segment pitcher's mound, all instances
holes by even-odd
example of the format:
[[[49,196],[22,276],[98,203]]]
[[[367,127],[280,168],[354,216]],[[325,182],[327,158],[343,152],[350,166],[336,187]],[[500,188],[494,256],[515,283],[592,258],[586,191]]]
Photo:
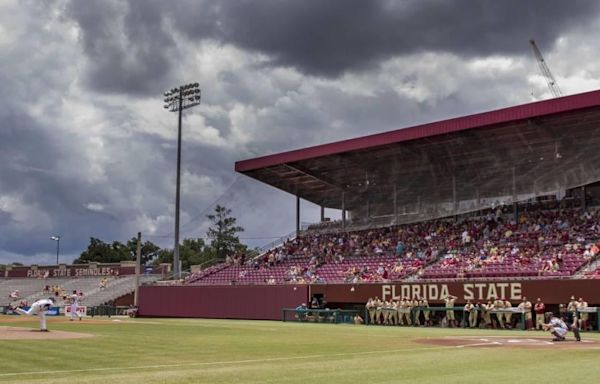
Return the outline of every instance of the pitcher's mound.
[[[0,326],[0,340],[32,340],[37,339],[46,340],[69,339],[73,339],[93,337],[93,334],[52,330],[48,332],[42,332],[36,329],[16,327],[8,327]]]
[[[449,337],[418,339],[414,341],[423,344],[446,346],[454,346],[457,348],[496,348],[500,347],[533,348],[552,348],[579,349],[600,348],[600,343],[597,339],[584,340],[577,342],[571,337],[564,341],[554,342],[551,336],[546,338],[521,336],[447,336]]]

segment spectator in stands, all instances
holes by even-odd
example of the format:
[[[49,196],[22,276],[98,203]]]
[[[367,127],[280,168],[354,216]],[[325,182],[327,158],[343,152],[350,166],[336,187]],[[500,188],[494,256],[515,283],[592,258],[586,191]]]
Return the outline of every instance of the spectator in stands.
[[[548,210],[548,205],[537,204],[537,208],[521,207],[521,213],[517,220],[507,218],[501,204],[477,217],[458,220],[446,219],[346,233],[319,234],[313,231],[286,243],[247,264],[256,270],[271,269],[283,264],[287,270],[283,279],[292,283],[300,283],[320,281],[320,277],[329,282],[343,282],[353,283],[395,280],[414,274],[419,278],[454,278],[532,276],[562,276],[569,275],[599,252],[598,246],[586,239],[597,235],[600,230],[597,212],[587,213],[571,209],[558,211]],[[245,282],[264,282],[264,276],[254,280],[254,275],[250,273]],[[324,273],[322,267],[327,265],[338,267]],[[298,266],[298,271],[291,270],[291,265]],[[233,254],[233,266],[237,257]]]
[[[401,257],[404,253],[405,249],[405,246],[403,242],[402,241],[398,241],[396,245],[396,251],[395,249],[396,255],[397,257]]]
[[[9,297],[10,300],[18,300],[20,298],[19,291],[20,290],[16,289],[12,291],[11,292],[8,297]]]

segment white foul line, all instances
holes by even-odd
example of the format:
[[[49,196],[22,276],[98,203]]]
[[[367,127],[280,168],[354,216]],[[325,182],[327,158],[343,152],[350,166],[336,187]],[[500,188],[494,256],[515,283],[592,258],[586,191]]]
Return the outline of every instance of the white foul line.
[[[73,373],[94,372],[144,369],[173,368],[182,367],[205,366],[228,364],[237,364],[256,363],[297,360],[317,358],[321,358],[341,356],[349,356],[388,353],[412,351],[415,352],[427,350],[439,350],[456,348],[453,346],[441,346],[439,347],[421,348],[417,349],[413,348],[408,348],[392,350],[381,350],[343,353],[325,354],[298,356],[269,358],[259,359],[235,360],[207,362],[195,362],[172,364],[144,365],[140,366],[112,367],[105,367],[69,370],[58,370],[36,371],[0,373],[0,377],[20,376],[27,375],[48,374]]]
[[[479,343],[462,345],[454,346],[457,348],[461,348],[477,346],[481,346],[496,345],[502,345],[502,343],[498,342],[488,342],[484,343]]]

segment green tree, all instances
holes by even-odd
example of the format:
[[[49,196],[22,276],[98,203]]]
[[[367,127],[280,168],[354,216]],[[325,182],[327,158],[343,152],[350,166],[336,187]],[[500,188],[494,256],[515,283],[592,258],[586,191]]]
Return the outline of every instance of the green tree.
[[[231,210],[223,206],[217,205],[214,214],[207,215],[207,218],[212,221],[212,226],[208,229],[207,236],[212,240],[211,245],[217,258],[223,259],[229,254],[235,251],[243,251],[247,248],[239,242],[239,238],[237,234],[244,231],[244,228],[236,225],[236,218],[231,216]]]
[[[134,260],[134,258],[126,245],[115,240],[111,245],[99,239],[92,237],[87,249],[81,253],[80,257],[73,261],[74,264],[79,264],[92,262],[109,263],[116,263],[122,261]]]
[[[184,239],[179,249],[180,251],[180,259],[182,266],[182,270],[186,270],[190,268],[191,265],[196,265],[201,264],[215,257],[213,249],[205,244],[204,239]],[[161,263],[173,263],[173,250],[169,249],[162,249],[157,252],[157,256],[154,260],[154,264],[157,265]]]
[[[149,241],[145,241],[147,242],[142,242],[141,249],[141,264],[146,265],[154,259],[159,256],[160,247]],[[137,256],[137,237],[134,237],[129,240],[126,245],[131,256],[134,261]]]
[[[157,256],[153,261],[153,264],[156,265],[163,263],[168,263],[172,264],[173,262],[173,250],[171,249],[162,249],[158,251]]]

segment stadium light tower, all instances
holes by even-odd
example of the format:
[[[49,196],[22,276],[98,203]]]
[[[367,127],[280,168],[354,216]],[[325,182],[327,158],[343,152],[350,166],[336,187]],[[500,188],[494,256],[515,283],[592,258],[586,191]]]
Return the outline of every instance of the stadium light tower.
[[[190,83],[164,92],[165,102],[164,108],[172,112],[178,112],[178,136],[177,159],[176,194],[175,221],[174,255],[173,266],[174,274],[178,279],[181,275],[179,260],[179,222],[180,200],[180,178],[181,156],[182,119],[182,111],[200,104],[201,96],[201,92],[198,83]]]
[[[56,263],[58,266],[59,262],[59,248],[60,240],[61,236],[57,235],[49,237],[51,240],[56,241],[57,246],[56,251]]]

